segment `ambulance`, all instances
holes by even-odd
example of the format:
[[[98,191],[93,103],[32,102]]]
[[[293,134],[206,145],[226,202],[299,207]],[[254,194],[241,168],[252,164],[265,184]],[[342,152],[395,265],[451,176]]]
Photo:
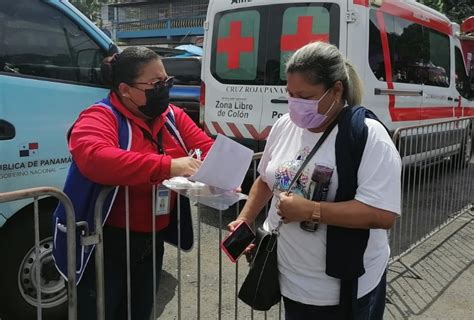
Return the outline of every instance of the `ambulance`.
[[[210,135],[222,134],[235,138],[257,151],[261,151],[273,123],[287,111],[287,98],[285,64],[290,55],[296,50],[309,42],[324,41],[335,45],[355,66],[364,84],[363,105],[375,112],[391,131],[403,127],[474,115],[471,89],[469,83],[472,77],[466,68],[473,53],[464,52],[459,38],[460,26],[452,22],[444,15],[415,1],[377,0],[336,0],[314,1],[256,0],[211,0],[205,23],[205,54],[202,67],[201,110],[200,121]],[[462,128],[466,133],[461,141],[453,142],[456,152],[470,152],[472,140],[467,138],[468,128]],[[466,38],[468,42],[474,39]]]

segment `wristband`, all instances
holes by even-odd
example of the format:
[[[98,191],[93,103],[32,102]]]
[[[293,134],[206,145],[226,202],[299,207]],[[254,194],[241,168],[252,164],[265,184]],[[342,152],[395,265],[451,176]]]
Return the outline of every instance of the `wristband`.
[[[320,202],[316,202],[314,206],[313,210],[310,217],[309,217],[308,221],[312,223],[319,224],[321,215],[320,211],[321,205],[320,207]]]

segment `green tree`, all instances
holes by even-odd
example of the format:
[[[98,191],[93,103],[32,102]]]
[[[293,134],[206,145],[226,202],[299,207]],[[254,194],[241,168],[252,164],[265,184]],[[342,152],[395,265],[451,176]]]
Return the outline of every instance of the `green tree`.
[[[101,6],[104,4],[111,3],[114,1],[106,0],[71,0],[70,2],[86,16],[92,21],[96,23],[100,23]]]
[[[465,19],[471,16],[474,16],[474,0],[444,0],[445,4],[445,12],[448,17],[453,21],[460,23]]]
[[[424,4],[440,12],[444,12],[444,2],[446,1],[440,0],[421,0],[419,2]]]
[[[449,19],[455,22],[460,23],[465,19],[469,17],[474,15],[474,0],[420,0],[419,2],[424,4],[438,11],[447,15]]]

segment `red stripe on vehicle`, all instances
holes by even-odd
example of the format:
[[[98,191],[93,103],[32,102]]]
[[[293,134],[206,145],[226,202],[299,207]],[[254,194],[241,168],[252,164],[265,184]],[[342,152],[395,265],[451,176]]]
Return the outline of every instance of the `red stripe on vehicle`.
[[[367,7],[369,6],[369,0],[353,0],[353,2],[355,5],[359,5]]]
[[[383,12],[377,10],[376,16],[377,22],[379,26],[382,46],[383,53],[384,59],[385,75],[388,89],[394,89],[393,83],[392,70],[390,52],[388,37],[386,31],[384,17]],[[394,118],[395,116],[394,112],[395,104],[395,95],[389,95],[389,111],[392,121],[398,121]]]
[[[224,131],[223,130],[217,122],[212,122],[212,124],[217,133],[220,134],[225,135]]]
[[[232,132],[235,138],[239,139],[243,139],[243,136],[237,127],[234,123],[227,123],[228,126]]]
[[[211,133],[207,124],[207,123],[204,122],[203,126],[204,130],[207,135],[211,135]]]
[[[463,116],[474,116],[474,108],[472,107],[464,107],[463,110]]]
[[[249,132],[252,137],[256,140],[260,140],[260,135],[258,131],[251,125],[249,124],[245,124],[245,126]]]
[[[444,34],[452,35],[452,28],[450,23],[441,19],[438,17],[426,11],[423,11],[419,8],[413,6],[409,6],[405,3],[400,1],[390,0],[385,0],[380,8],[381,11],[391,15],[405,19],[419,24],[438,31]]]
[[[260,134],[260,140],[266,140],[270,132],[271,128],[271,126],[267,126]]]
[[[459,117],[462,116],[462,108],[454,108],[451,106],[421,106],[420,108],[416,107],[397,107],[393,109],[392,115],[392,119],[394,122],[399,121],[407,121],[430,120],[447,118],[451,118],[455,116]],[[464,108],[464,116],[466,116],[466,109],[474,109],[472,108]]]
[[[453,111],[454,113],[454,108],[452,107],[441,106],[439,107],[433,106],[427,107],[423,107],[423,106],[420,108],[421,112],[421,120],[437,119],[442,118],[450,118],[454,116]]]

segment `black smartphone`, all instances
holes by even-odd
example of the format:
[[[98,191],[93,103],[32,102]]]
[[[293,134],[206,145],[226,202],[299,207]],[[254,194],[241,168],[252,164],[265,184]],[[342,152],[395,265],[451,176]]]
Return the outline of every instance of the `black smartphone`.
[[[255,238],[255,234],[249,225],[243,220],[222,242],[221,245],[222,250],[225,252],[232,262],[236,262],[243,253],[246,248],[253,242]]]

